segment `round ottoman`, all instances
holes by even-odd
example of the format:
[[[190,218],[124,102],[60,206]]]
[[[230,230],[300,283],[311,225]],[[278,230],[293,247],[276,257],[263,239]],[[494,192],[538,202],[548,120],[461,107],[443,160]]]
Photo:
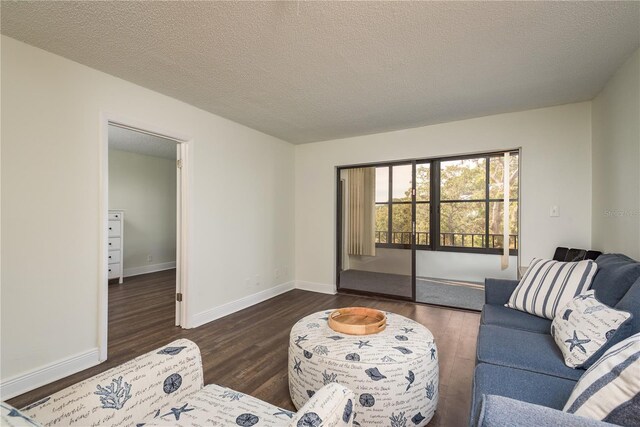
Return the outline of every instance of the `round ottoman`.
[[[425,426],[433,416],[437,406],[439,371],[437,350],[432,333],[419,323],[392,313],[386,313],[387,323],[385,330],[376,334],[359,336],[337,333],[328,326],[328,315],[334,310],[326,310],[305,317],[296,323],[291,330],[289,346],[289,391],[294,404],[299,410],[315,392],[330,382],[338,382],[356,393],[356,421],[363,426],[377,425],[392,426]]]

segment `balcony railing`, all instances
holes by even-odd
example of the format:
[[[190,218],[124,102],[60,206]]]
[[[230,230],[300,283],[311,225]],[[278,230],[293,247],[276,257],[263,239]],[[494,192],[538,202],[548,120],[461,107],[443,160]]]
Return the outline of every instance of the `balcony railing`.
[[[488,236],[488,248],[502,249],[504,239],[502,234],[490,234],[488,235],[480,233],[440,233],[440,246],[458,247],[487,248],[486,241]],[[391,239],[388,239],[390,233],[386,231],[375,231],[376,243],[387,244],[411,245],[411,232],[391,232]],[[430,233],[426,232],[416,232],[416,245],[430,245]],[[518,249],[518,234],[511,234],[509,237],[509,248],[513,250]]]

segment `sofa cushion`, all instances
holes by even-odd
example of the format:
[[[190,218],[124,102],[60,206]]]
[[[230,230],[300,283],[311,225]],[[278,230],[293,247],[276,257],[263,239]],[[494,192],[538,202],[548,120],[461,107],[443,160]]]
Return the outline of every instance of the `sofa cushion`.
[[[574,262],[584,260],[586,255],[587,251],[583,249],[572,248],[567,251],[566,258],[562,261],[569,262]]]
[[[638,278],[620,301],[615,306],[616,309],[623,310],[631,313],[633,317],[630,321],[631,326],[631,330],[630,334],[632,335],[640,332],[640,278]]]
[[[576,383],[576,381],[503,366],[481,363],[476,366],[474,374],[471,415],[475,417],[483,395],[498,395],[556,409],[562,409]]]
[[[573,369],[566,366],[560,351],[550,335],[519,330],[490,325],[480,325],[477,348],[477,361],[480,362],[526,370],[576,381],[585,372],[581,369]]]
[[[596,260],[598,270],[593,280],[591,288],[596,291],[596,297],[601,301],[609,306],[613,307],[619,302],[629,289],[634,282],[640,277],[640,263],[622,254],[602,254]]]
[[[571,413],[624,426],[636,426],[640,425],[640,354],[640,334],[636,334],[612,347],[585,374],[576,385],[564,407],[565,411]]]
[[[485,303],[495,305],[503,305],[507,303],[511,295],[520,282],[517,280],[509,280],[505,279],[485,278]]]
[[[554,318],[558,310],[576,296],[588,290],[598,267],[592,260],[586,260],[575,262],[561,262],[536,258],[532,262],[508,301],[507,306],[519,310],[550,319]]]
[[[597,300],[592,289],[570,301],[558,314],[552,322],[551,333],[556,343],[563,354],[566,365],[573,368],[581,367],[588,368],[610,347],[630,336],[631,325],[628,321],[631,317],[631,313],[609,307]]]
[[[548,334],[550,331],[551,320],[543,318],[530,314],[500,305],[485,304],[481,314],[481,324],[501,326],[504,327]]]

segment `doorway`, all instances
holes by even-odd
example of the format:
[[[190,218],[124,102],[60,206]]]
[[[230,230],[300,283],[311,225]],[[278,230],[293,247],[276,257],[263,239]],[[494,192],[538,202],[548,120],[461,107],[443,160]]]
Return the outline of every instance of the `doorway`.
[[[480,310],[484,302],[484,277],[517,279],[519,237],[520,149],[506,151],[337,167],[337,259],[336,284],[339,292],[370,294],[451,307]]]
[[[116,287],[121,288],[118,292],[119,298],[127,294],[132,298],[139,298],[139,304],[143,306],[146,293],[136,291],[144,283],[161,279],[164,283],[163,298],[174,298],[171,311],[162,314],[167,320],[172,319],[175,326],[186,327],[186,302],[187,276],[186,272],[187,240],[187,157],[188,139],[171,132],[121,119],[105,118],[103,122],[101,176],[102,182],[101,213],[103,217],[101,283],[100,302],[101,318],[99,334],[101,360],[106,360],[109,343],[108,327],[111,313],[117,313],[109,299]],[[175,292],[166,286],[168,282],[175,283]],[[164,312],[170,306],[163,302]]]
[[[338,172],[339,212],[339,231],[338,289],[343,291],[388,296],[413,301],[415,288],[414,284],[412,242],[412,163],[402,162],[372,165],[361,167],[340,168]]]

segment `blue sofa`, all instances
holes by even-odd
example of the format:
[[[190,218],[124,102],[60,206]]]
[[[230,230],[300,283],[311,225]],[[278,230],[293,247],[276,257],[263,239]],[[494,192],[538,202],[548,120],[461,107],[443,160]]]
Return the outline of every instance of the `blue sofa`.
[[[509,308],[504,306],[519,281],[492,279],[485,279],[485,303],[481,315],[481,323],[478,337],[470,419],[470,426],[492,427],[521,425],[542,426],[605,426],[611,424],[587,419],[562,412],[564,406],[578,380],[585,371],[581,369],[573,369],[566,366],[561,353],[550,334],[551,321]],[[610,306],[633,313],[632,333],[640,332],[640,263],[620,254],[602,254],[596,260],[598,269],[591,286],[599,300]]]

